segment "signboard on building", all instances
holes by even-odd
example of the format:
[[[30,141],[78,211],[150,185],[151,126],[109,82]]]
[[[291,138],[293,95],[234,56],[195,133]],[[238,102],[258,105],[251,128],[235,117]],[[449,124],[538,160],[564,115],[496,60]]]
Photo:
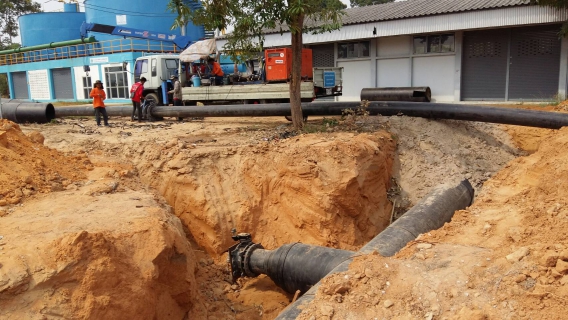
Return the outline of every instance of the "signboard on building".
[[[116,25],[126,25],[127,23],[127,16],[125,15],[116,15]]]
[[[104,63],[108,63],[109,61],[108,57],[91,57],[90,60],[90,64],[97,64]]]
[[[49,83],[47,70],[34,70],[32,71],[28,71],[28,78],[30,90],[30,98],[33,100],[51,100],[50,89],[50,83]]]

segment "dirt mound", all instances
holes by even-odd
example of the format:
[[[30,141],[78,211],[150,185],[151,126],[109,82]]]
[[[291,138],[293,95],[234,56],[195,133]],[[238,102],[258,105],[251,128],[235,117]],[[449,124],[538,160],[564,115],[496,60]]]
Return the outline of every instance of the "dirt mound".
[[[0,221],[0,319],[13,319],[65,318],[70,319],[183,319],[194,306],[192,300],[197,296],[195,278],[195,258],[179,220],[147,193],[132,190],[129,186],[137,186],[131,164],[112,164],[93,153],[90,158],[97,160],[101,166],[95,167],[82,151],[75,156],[68,156],[43,146],[43,134],[33,131],[24,136],[17,124],[2,120],[0,124],[0,156],[2,160],[0,170]],[[25,203],[12,205],[20,202],[25,197]]]
[[[393,318],[510,319],[563,319],[568,305],[568,201],[568,180],[561,178],[568,176],[568,127],[550,133],[534,154],[513,160],[502,170],[484,184],[483,192],[469,209],[457,212],[452,221],[440,229],[421,236],[418,241],[411,243],[393,259],[372,255],[356,259],[347,273],[333,275],[320,287],[316,299],[303,313],[300,319],[308,319],[322,315],[335,318],[364,318],[368,316]],[[333,288],[346,279],[350,279],[349,288],[342,294],[334,293]]]
[[[254,239],[269,248],[296,241],[307,243],[352,249],[369,240],[387,225],[391,214],[391,205],[385,196],[390,183],[392,158],[394,143],[385,131],[373,135],[341,133],[334,136],[308,135],[285,140],[267,142],[251,146],[240,146],[223,149],[213,148],[192,149],[187,147],[184,142],[176,139],[160,146],[154,144],[146,145],[137,167],[143,181],[158,190],[175,209],[175,213],[187,226],[196,241],[210,252],[221,253],[235,242],[230,238],[232,228],[253,234]]]
[[[51,195],[38,196],[26,202],[25,207],[17,207],[10,215],[0,218],[2,225],[0,247],[0,319],[29,319],[41,317],[50,318],[57,317],[75,319],[182,319],[192,307],[196,286],[194,277],[195,259],[178,219],[159,206],[150,196],[132,191],[126,191],[97,196],[93,196],[82,187],[77,190],[59,192],[55,203]],[[112,203],[113,209],[109,209],[108,203]]]
[[[39,192],[41,193],[62,190],[72,182],[85,178],[83,171],[91,165],[85,154],[78,154],[74,156],[66,156],[55,150],[43,146],[43,136],[38,132],[30,132],[28,136],[24,135],[17,124],[0,118],[0,206],[19,203],[25,198]]]
[[[508,134],[498,125],[486,123],[444,120],[432,120],[420,118],[400,117],[385,117],[378,119],[384,122],[384,127],[391,132],[397,141],[397,155],[395,166],[396,177],[400,187],[400,197],[397,201],[397,213],[401,214],[425,196],[431,188],[453,179],[467,178],[478,191],[482,187],[483,183],[501,169],[505,164],[519,155],[516,145]]]

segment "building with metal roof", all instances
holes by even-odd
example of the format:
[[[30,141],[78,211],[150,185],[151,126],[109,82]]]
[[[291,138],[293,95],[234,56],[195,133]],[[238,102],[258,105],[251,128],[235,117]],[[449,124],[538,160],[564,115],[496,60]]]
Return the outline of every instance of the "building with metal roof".
[[[433,101],[453,102],[466,100],[487,101],[514,100],[548,100],[566,97],[568,61],[568,43],[566,39],[559,39],[558,33],[562,23],[568,19],[568,11],[543,6],[531,5],[530,0],[408,0],[377,5],[345,9],[340,30],[321,34],[303,34],[304,44],[313,50],[314,67],[344,67],[344,84],[342,100],[358,100],[361,88],[370,87],[431,86]],[[290,32],[280,33],[280,28],[265,31],[264,47],[281,47],[290,45]],[[221,38],[217,40],[219,49],[224,45],[225,40]]]

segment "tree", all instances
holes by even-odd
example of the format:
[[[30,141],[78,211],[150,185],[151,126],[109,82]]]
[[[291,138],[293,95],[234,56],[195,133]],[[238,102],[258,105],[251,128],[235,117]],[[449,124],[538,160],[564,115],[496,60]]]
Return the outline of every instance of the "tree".
[[[536,4],[544,6],[548,6],[560,9],[567,9],[568,7],[568,0],[531,0],[531,4]],[[559,32],[559,36],[562,37],[566,37],[567,34],[568,36],[568,21],[565,21],[562,26],[560,31]]]
[[[178,28],[180,28],[182,37],[186,35],[186,27],[189,21],[190,21],[191,9],[185,4],[183,0],[171,0],[167,5],[167,10],[173,13],[178,14],[172,25],[171,30]]]
[[[212,30],[216,29],[223,30],[229,26],[233,26],[233,31],[227,35],[227,42],[223,49],[236,60],[238,54],[243,58],[251,53],[263,51],[264,31],[268,29],[284,31],[288,29],[291,33],[292,61],[292,73],[290,81],[290,102],[293,126],[298,130],[302,129],[303,123],[300,88],[301,78],[301,64],[303,41],[302,35],[304,32],[321,33],[335,30],[340,28],[342,11],[337,10],[333,7],[323,7],[323,3],[330,3],[334,1],[315,0],[202,0],[203,8],[192,12],[191,19],[195,25],[204,25],[206,29]],[[306,26],[305,21],[310,21]]]
[[[0,38],[0,49],[3,49],[12,44],[12,38],[18,36],[18,31],[17,18],[21,15],[41,11],[41,7],[39,3],[32,2],[31,0],[12,0],[8,1],[2,0],[0,3],[0,32],[2,35]]]
[[[351,7],[360,7],[372,5],[381,4],[392,2],[394,2],[394,0],[350,0]]]
[[[347,8],[347,6],[345,4],[338,0],[323,0],[322,3],[322,8],[326,9],[337,10],[342,10]]]

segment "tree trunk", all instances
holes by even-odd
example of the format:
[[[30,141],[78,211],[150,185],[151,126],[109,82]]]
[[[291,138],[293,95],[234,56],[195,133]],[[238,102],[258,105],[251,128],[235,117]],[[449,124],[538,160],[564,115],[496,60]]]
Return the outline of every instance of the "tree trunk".
[[[292,58],[292,72],[290,82],[290,102],[292,122],[296,130],[301,130],[303,127],[303,117],[301,105],[301,77],[302,55],[303,42],[302,33],[304,19],[304,15],[302,14],[292,20],[292,26],[291,30],[295,30],[295,32],[291,32]]]

